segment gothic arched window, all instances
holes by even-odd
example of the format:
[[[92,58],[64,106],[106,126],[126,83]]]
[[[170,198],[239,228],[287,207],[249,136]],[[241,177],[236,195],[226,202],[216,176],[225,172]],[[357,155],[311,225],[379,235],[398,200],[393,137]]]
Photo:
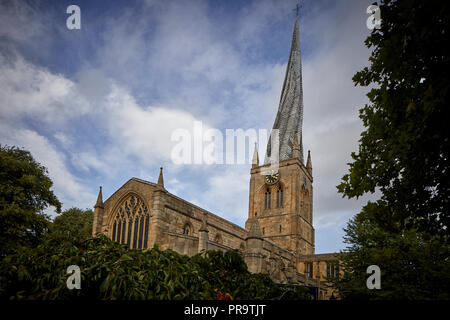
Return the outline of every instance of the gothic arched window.
[[[280,207],[283,208],[284,206],[284,201],[283,190],[280,186],[279,192],[280,190]]]
[[[280,198],[279,200],[280,194],[280,190],[278,189],[276,193],[276,207],[278,208],[280,203],[279,202]]]
[[[113,241],[116,241],[116,233],[117,221],[114,221],[113,227],[112,238]]]
[[[265,193],[265,209],[270,209],[271,207],[271,193],[270,189],[267,189]]]
[[[117,242],[120,242],[121,229],[122,225],[122,221],[119,217],[118,222],[118,227],[117,238]]]
[[[143,249],[147,249],[148,236],[149,232],[149,226],[150,212],[142,199],[135,195],[130,195],[116,211],[114,218],[111,223],[112,225],[112,232],[111,236],[112,240],[120,243],[127,244],[130,248]]]
[[[284,204],[283,205],[284,200],[283,195],[283,190],[280,185],[277,191],[276,196],[276,207],[278,208],[282,208]]]
[[[264,207],[264,209],[267,209],[268,199],[268,193],[266,190],[265,194]]]

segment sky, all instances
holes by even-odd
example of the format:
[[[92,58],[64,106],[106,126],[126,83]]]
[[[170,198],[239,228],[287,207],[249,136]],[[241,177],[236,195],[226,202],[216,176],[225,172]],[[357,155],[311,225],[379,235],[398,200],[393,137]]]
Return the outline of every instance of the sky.
[[[201,123],[204,129],[214,129],[225,134],[226,130],[271,129],[277,111],[289,53],[295,19],[296,1],[263,0],[129,1],[4,1],[0,1],[0,144],[19,147],[30,151],[35,159],[47,168],[56,195],[66,209],[73,207],[92,208],[101,185],[105,200],[133,176],[156,183],[160,167],[164,168],[164,184],[169,192],[243,227],[248,216],[248,197],[252,147],[246,163],[210,164],[178,164],[173,161],[174,142],[172,135],[178,128],[192,132],[195,124]],[[304,91],[303,142],[305,156],[311,151],[314,182],[314,220],[316,253],[336,252],[345,248],[343,229],[349,221],[373,195],[350,200],[337,193],[336,187],[347,172],[352,152],[356,152],[363,127],[358,110],[368,103],[368,88],[356,87],[351,79],[354,74],[369,64],[370,51],[363,43],[371,31],[366,27],[368,0],[304,1],[300,10],[300,40]],[[67,8],[70,4],[80,7],[81,29],[67,29]],[[259,156],[262,160],[266,145],[258,145]],[[46,211],[55,218],[54,207]]]

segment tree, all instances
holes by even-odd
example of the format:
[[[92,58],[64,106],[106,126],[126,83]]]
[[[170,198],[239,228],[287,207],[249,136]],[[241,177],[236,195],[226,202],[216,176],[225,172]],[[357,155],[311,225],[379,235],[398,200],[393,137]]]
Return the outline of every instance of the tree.
[[[16,252],[19,247],[24,246],[36,246],[41,240],[43,235],[48,229],[50,221],[44,211],[48,206],[54,206],[59,213],[61,209],[61,204],[51,189],[53,183],[48,176],[47,169],[34,160],[30,152],[14,147],[0,146],[0,241],[1,245],[0,252],[0,256],[3,257],[7,254]]]
[[[380,299],[384,300],[407,299],[427,300],[432,299],[450,299],[450,259],[450,247],[442,244],[437,238],[430,239],[412,229],[397,233],[386,230],[379,226],[375,217],[378,213],[376,204],[370,204],[351,220],[345,229],[344,241],[349,244],[346,252],[339,255],[345,273],[338,278],[332,279],[333,286],[337,289],[341,298],[348,299]],[[381,271],[381,289],[368,289],[366,283],[368,277],[367,268],[371,265],[377,265]]]
[[[449,257],[450,189],[450,109],[448,105],[450,90],[450,59],[445,47],[450,29],[450,5],[447,1],[385,0],[379,4],[382,22],[380,29],[375,29],[365,41],[368,48],[373,48],[370,59],[371,64],[353,76],[354,85],[372,86],[368,96],[370,103],[359,111],[365,128],[361,135],[358,153],[352,153],[353,162],[349,164],[349,173],[343,177],[337,190],[345,197],[352,198],[379,191],[382,196],[376,201],[367,203],[349,223],[346,229],[345,242],[350,245],[341,257],[344,273],[334,284],[343,298],[408,299],[444,298],[450,299],[447,289],[450,285]],[[382,273],[382,290],[368,290],[365,282],[367,278],[366,269],[371,264],[379,265]]]
[[[368,95],[370,103],[360,110],[360,116],[366,129],[361,135],[358,153],[352,153],[353,162],[338,189],[343,195],[352,198],[377,190],[381,191],[382,197],[376,204],[380,210],[375,219],[386,228],[396,232],[406,228],[416,228],[431,235],[439,234],[443,241],[448,241],[450,227],[450,110],[448,106],[450,90],[450,58],[443,44],[447,43],[450,30],[450,5],[448,1],[436,1],[402,0],[396,1],[384,0],[380,6],[382,23],[380,29],[375,29],[365,42],[368,47],[373,49],[370,59],[371,65],[356,74],[353,79],[356,85],[373,86]]]
[[[62,212],[59,216],[55,218],[51,228],[51,232],[60,235],[65,236],[79,240],[84,240],[90,238],[92,235],[93,213],[90,209],[83,210],[78,208],[73,207],[69,209]]]

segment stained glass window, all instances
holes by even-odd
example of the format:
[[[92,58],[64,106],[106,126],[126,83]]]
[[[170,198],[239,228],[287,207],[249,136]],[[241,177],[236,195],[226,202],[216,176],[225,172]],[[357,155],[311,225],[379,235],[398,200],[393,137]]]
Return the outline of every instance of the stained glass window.
[[[147,249],[148,236],[149,232],[148,227],[149,229],[149,217],[147,214],[145,217],[145,225],[144,238],[144,242],[143,249]]]
[[[115,241],[116,241],[116,227],[117,223],[115,220],[113,226],[112,240]]]
[[[144,218],[145,217],[140,217],[140,225],[139,230],[138,249],[142,249],[143,235]]]
[[[120,242],[121,229],[122,225],[122,221],[119,221],[118,226],[117,238],[117,242]]]
[[[128,245],[129,248],[131,245],[131,238],[132,224],[132,220],[129,220],[128,227],[128,231],[126,244]]]
[[[126,237],[125,231],[126,233],[126,227],[127,223],[128,222],[124,221],[123,220],[122,231],[121,243],[126,243],[125,240],[125,235]]]
[[[126,244],[131,248],[146,249],[148,245],[147,244],[149,237],[149,233],[150,213],[147,207],[141,198],[135,195],[131,195],[125,199],[120,207],[115,211],[115,217],[112,222],[111,240],[121,243]]]

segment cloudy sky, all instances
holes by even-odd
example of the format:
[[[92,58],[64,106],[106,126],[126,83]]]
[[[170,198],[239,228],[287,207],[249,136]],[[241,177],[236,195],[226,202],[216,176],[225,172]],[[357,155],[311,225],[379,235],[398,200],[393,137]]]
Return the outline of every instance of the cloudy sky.
[[[72,207],[92,208],[101,184],[105,200],[132,176],[156,182],[160,166],[164,167],[165,186],[171,192],[243,227],[248,215],[249,164],[175,164],[170,155],[176,143],[170,139],[172,134],[179,127],[191,131],[195,122],[200,120],[204,128],[216,128],[225,134],[226,129],[270,129],[276,114],[294,26],[296,1],[265,0],[133,1],[0,1],[0,143],[25,148],[47,168],[54,183],[54,191],[65,209]],[[305,152],[311,150],[314,179],[314,225],[316,232],[316,253],[334,252],[344,248],[342,228],[368,199],[353,200],[343,199],[335,187],[346,172],[351,152],[357,150],[359,135],[363,128],[357,112],[367,101],[367,88],[355,87],[351,79],[354,73],[367,65],[370,52],[362,43],[370,32],[366,26],[368,1],[305,1],[300,13],[300,32],[302,56],[304,100],[303,141]],[[81,10],[81,30],[69,30],[66,26],[67,6],[77,4]],[[266,146],[260,146],[260,159]]]

